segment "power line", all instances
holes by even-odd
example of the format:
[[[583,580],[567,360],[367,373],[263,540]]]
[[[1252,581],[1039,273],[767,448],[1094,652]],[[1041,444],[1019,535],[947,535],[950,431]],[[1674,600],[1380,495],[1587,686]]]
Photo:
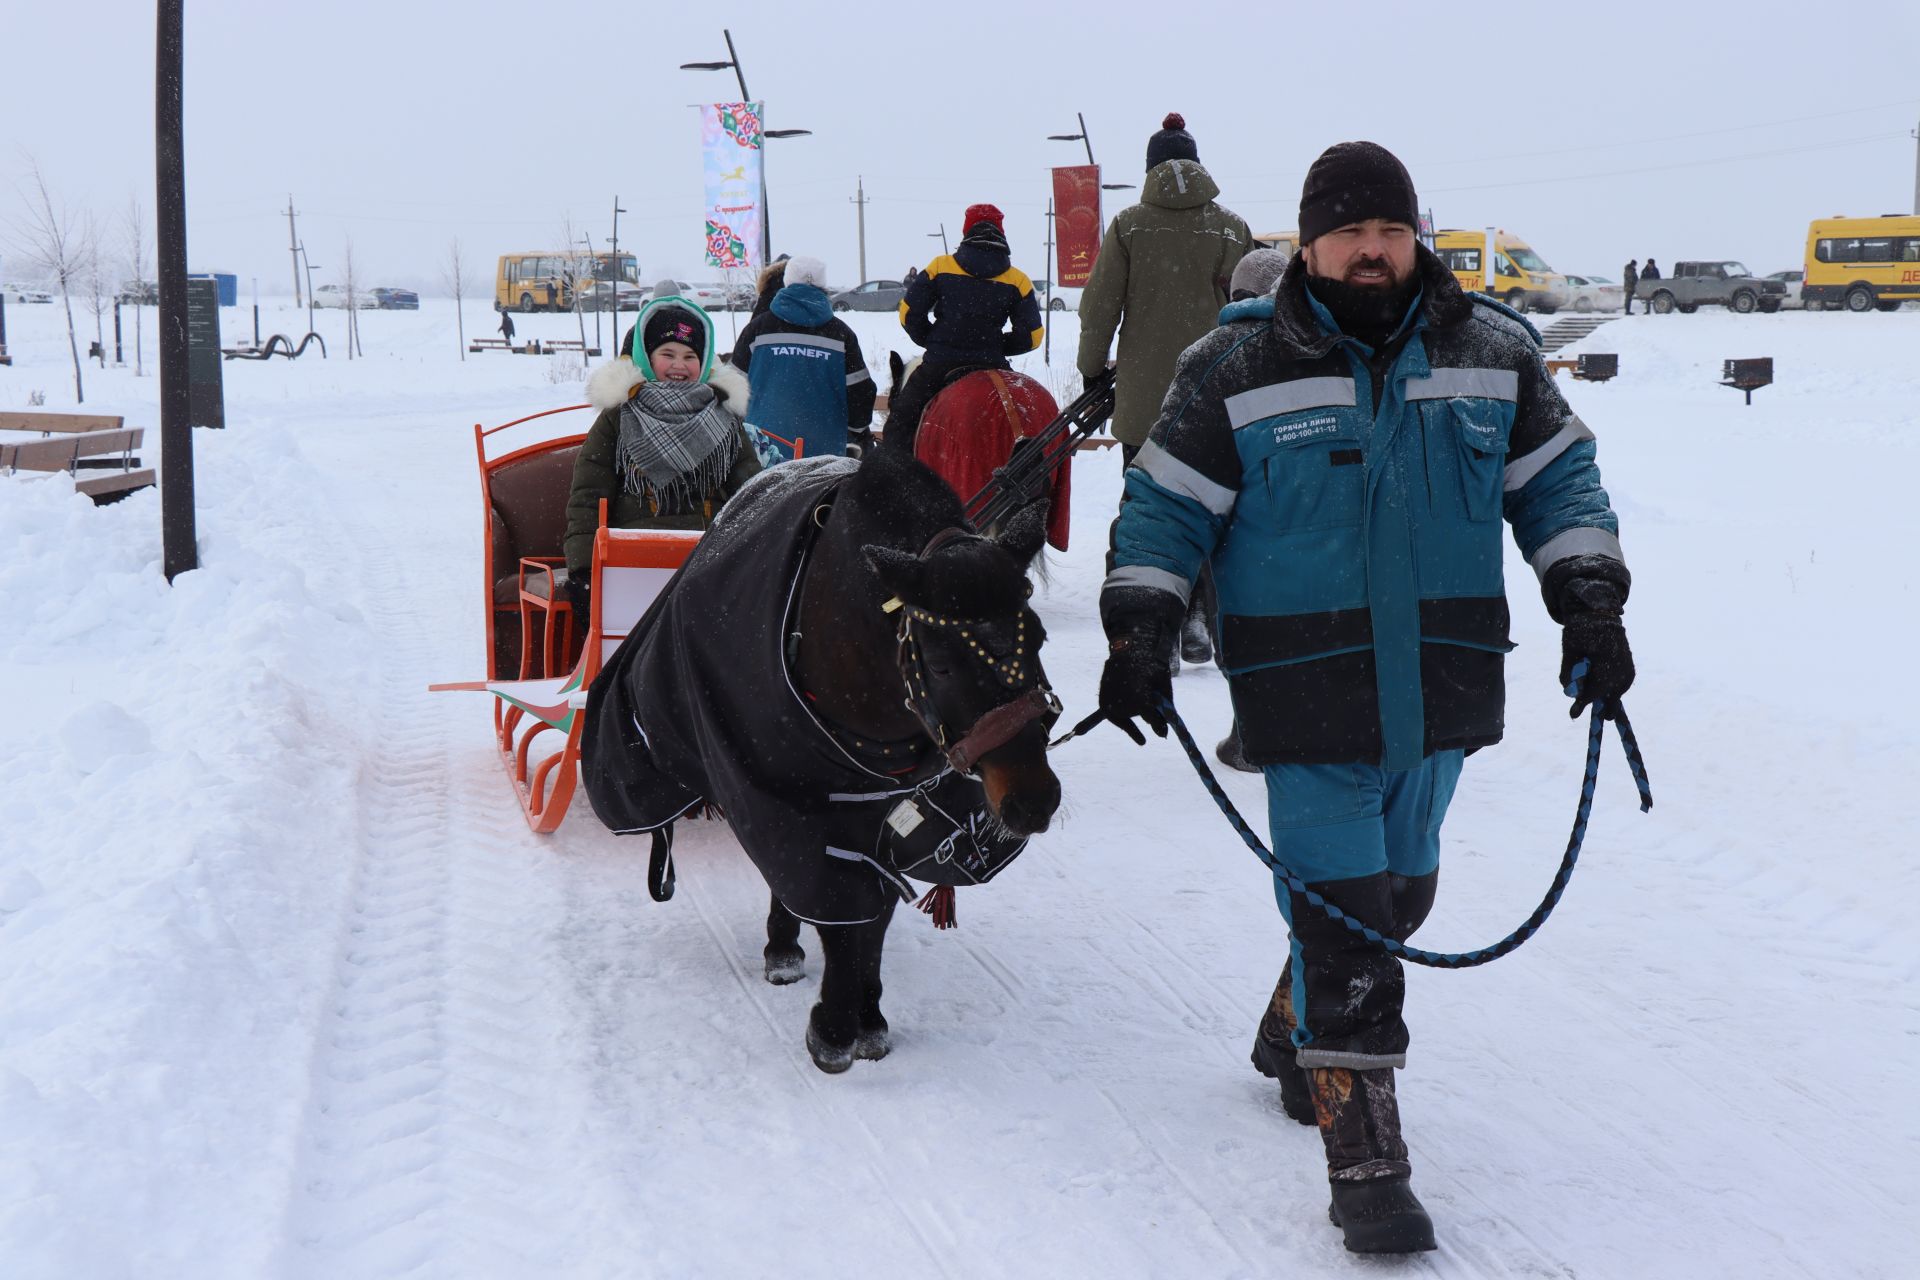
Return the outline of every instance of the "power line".
[[[1601,172],[1426,189],[1431,194],[1498,189],[1513,187],[1545,185],[1704,167],[1753,159],[1835,149],[1909,135],[1903,132],[1870,135],[1849,139],[1712,158],[1697,159],[1661,165],[1645,166]]]
[[[1508,153],[1471,159],[1428,161],[1422,162],[1424,168],[1430,168],[1579,153],[1686,140],[1829,119],[1912,105],[1920,99],[1905,99],[1892,102],[1769,121],[1626,141],[1592,144],[1575,147],[1558,147],[1535,151]]]

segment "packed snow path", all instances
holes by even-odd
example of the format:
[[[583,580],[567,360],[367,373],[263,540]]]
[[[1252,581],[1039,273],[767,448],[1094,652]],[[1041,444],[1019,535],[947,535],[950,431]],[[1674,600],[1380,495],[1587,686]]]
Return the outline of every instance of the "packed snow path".
[[[427,683],[479,674],[479,519],[469,426],[578,398],[527,367],[430,361],[432,392],[409,360],[228,369],[231,431],[200,434],[203,573],[156,586],[154,494],[96,512],[42,487],[6,490],[0,531],[41,567],[0,566],[11,723],[0,740],[0,790],[19,799],[0,883],[0,1251],[12,1276],[1232,1276],[1366,1274],[1329,1224],[1317,1135],[1287,1120],[1245,1054],[1285,948],[1269,885],[1172,747],[1102,732],[1060,750],[1064,819],[994,885],[960,895],[956,933],[903,910],[890,936],[885,977],[895,1053],[835,1079],[813,1069],[799,1039],[820,967],[810,930],[808,980],[774,989],[759,976],[765,889],[719,825],[683,827],[679,896],[663,907],[645,894],[645,843],[607,835],[582,803],[552,839],[526,832],[490,743],[483,697],[426,694]],[[1646,817],[1610,744],[1586,856],[1559,913],[1523,951],[1481,971],[1409,974],[1414,1050],[1400,1089],[1420,1189],[1442,1247],[1400,1269],[1431,1276],[1907,1276],[1916,1262],[1920,1127],[1912,1097],[1920,1032],[1910,925],[1915,694],[1904,672],[1914,603],[1914,373],[1858,350],[1839,316],[1623,320],[1583,345],[1622,352],[1619,382],[1566,388],[1598,434],[1637,581],[1628,621],[1643,675],[1631,698],[1659,803]],[[1438,950],[1488,943],[1525,915],[1551,875],[1574,806],[1584,734],[1554,688],[1558,643],[1516,558],[1508,742],[1472,760],[1448,827],[1440,905],[1419,941]],[[1048,668],[1072,718],[1090,707],[1103,648],[1094,608],[1118,459],[1102,452],[1077,464],[1074,543],[1039,590]],[[1749,409],[1713,384],[1721,356],[1746,352],[1765,333],[1782,378]],[[1226,728],[1225,684],[1211,666],[1182,675],[1176,693],[1197,734]],[[1920,340],[1920,315],[1863,319],[1890,351]],[[1814,435],[1842,473],[1808,487]],[[1257,779],[1227,779],[1248,814],[1262,813]],[[130,413],[154,388],[123,382]]]

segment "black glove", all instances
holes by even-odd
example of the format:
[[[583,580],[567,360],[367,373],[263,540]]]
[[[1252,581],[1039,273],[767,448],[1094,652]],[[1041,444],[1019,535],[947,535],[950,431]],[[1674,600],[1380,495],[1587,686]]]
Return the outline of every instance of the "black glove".
[[[1112,638],[1099,689],[1099,708],[1105,716],[1141,746],[1146,740],[1132,720],[1137,715],[1160,737],[1166,737],[1167,724],[1159,706],[1172,698],[1171,665],[1175,632],[1159,622],[1142,622],[1125,627]]]
[[[1560,678],[1563,688],[1573,685],[1576,664],[1586,661],[1570,715],[1577,719],[1591,703],[1601,702],[1604,719],[1615,719],[1620,699],[1633,683],[1636,671],[1621,617],[1625,594],[1617,583],[1595,579],[1576,579],[1566,584],[1561,599],[1564,627]]]

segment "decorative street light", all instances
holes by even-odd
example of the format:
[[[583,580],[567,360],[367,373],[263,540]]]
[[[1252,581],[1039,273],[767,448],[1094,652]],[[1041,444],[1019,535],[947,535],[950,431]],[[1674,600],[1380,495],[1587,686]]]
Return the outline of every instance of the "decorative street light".
[[[724,61],[692,62],[679,65],[682,70],[721,70],[732,69],[735,73],[742,102],[751,102],[752,98],[744,80],[744,72],[731,38],[730,29],[723,29],[723,36],[727,45],[729,58]],[[760,207],[761,217],[761,266],[771,262],[771,234],[765,151],[763,144],[761,162]],[[765,127],[765,103],[762,107],[762,134],[764,139],[810,136],[812,131],[807,129],[769,129]]]
[[[1096,165],[1084,119],[1083,113],[1075,112],[1080,126],[1080,132],[1073,134],[1048,135],[1048,140],[1061,141],[1082,141],[1085,147],[1088,165]],[[1134,189],[1135,184],[1121,183],[1103,183],[1099,184],[1103,190],[1119,190]]]

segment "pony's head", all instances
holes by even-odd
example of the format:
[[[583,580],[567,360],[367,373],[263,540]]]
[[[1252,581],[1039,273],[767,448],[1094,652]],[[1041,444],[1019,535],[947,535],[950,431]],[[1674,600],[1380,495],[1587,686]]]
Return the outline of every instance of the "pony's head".
[[[980,777],[992,813],[1016,836],[1044,832],[1060,802],[1060,783],[1046,761],[1047,732],[1060,713],[1039,658],[1046,631],[1030,603],[1031,585],[1025,572],[1044,541],[1046,504],[1036,503],[1013,516],[996,536],[988,537],[957,527],[942,529],[918,554],[870,543],[862,553],[889,598],[885,606],[898,620],[899,661],[911,708],[955,769]]]

